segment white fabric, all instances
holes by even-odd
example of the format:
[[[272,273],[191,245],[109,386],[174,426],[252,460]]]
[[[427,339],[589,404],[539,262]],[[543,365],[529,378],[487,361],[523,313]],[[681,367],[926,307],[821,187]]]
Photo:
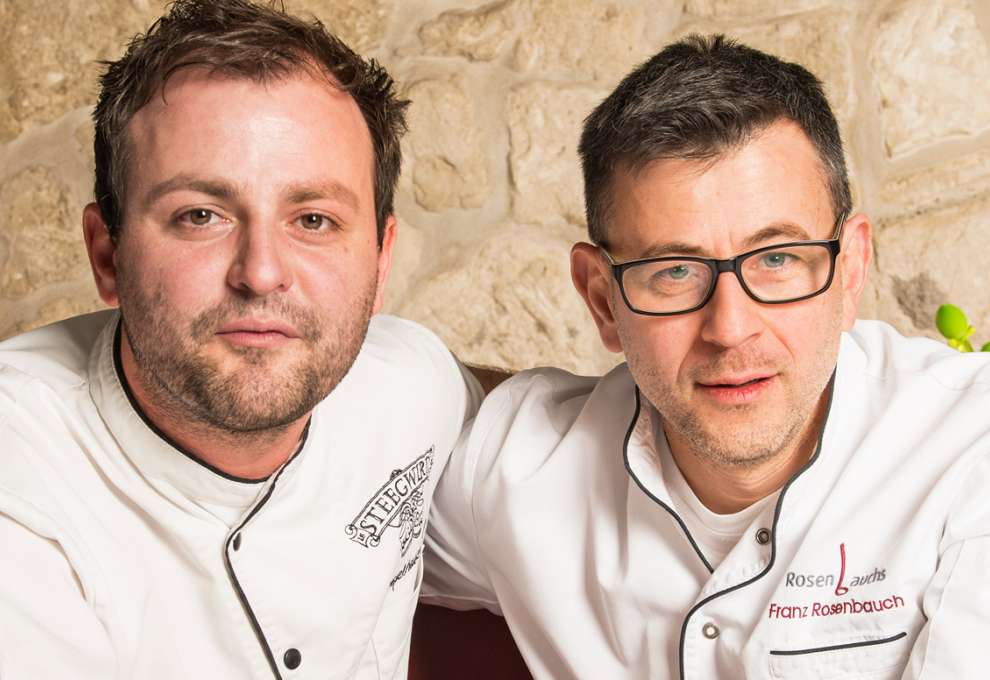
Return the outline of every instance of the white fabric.
[[[422,572],[423,521],[436,480],[465,421],[475,411],[479,390],[434,335],[410,322],[383,316],[373,318],[365,343],[349,374],[315,410],[299,452],[265,482],[252,483],[222,476],[184,454],[150,429],[131,403],[116,371],[114,345],[117,315],[102,313],[70,320],[0,343],[0,677],[4,680],[79,680],[193,678],[405,678],[410,626]],[[293,671],[284,662],[289,649],[298,650],[302,661]],[[377,496],[380,506],[365,508]]]
[[[741,510],[730,514],[719,514],[710,510],[698,499],[673,459],[666,438],[661,431],[655,435],[656,447],[654,455],[658,458],[665,485],[670,494],[674,511],[683,519],[690,534],[695,540],[709,565],[716,568],[758,517],[766,516],[765,511],[776,500],[778,493],[773,493]],[[656,411],[650,411],[651,420],[656,424]]]
[[[861,321],[842,340],[828,418],[817,454],[755,518],[717,568],[710,572],[672,505],[662,465],[652,448],[650,420],[625,365],[598,380],[549,369],[526,372],[503,384],[487,398],[469,434],[463,435],[434,498],[423,597],[456,608],[486,607],[504,615],[535,678],[561,680],[573,678],[792,679],[942,680],[985,677],[990,667],[990,422],[990,354],[960,354],[930,340],[903,338],[883,323]],[[762,546],[754,536],[760,526],[772,529],[772,541]]]

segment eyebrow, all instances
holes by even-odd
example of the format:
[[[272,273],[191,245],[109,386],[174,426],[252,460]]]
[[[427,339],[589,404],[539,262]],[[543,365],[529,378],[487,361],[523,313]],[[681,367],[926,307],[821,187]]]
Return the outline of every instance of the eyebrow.
[[[234,184],[222,179],[201,178],[183,173],[155,185],[149,191],[145,200],[146,205],[151,205],[171,192],[185,190],[197,192],[223,200],[230,200],[236,198],[240,192],[239,188]],[[355,211],[359,210],[360,202],[355,192],[338,181],[332,180],[326,182],[307,185],[291,185],[288,189],[287,199],[291,203],[302,203],[315,200],[330,199],[343,203]]]
[[[788,241],[797,241],[812,240],[808,233],[801,227],[795,224],[787,222],[775,222],[746,237],[741,243],[743,250],[753,249],[768,241],[782,237],[786,237]],[[636,259],[645,259],[661,257],[672,255],[682,255],[702,257],[711,257],[707,250],[695,245],[678,241],[676,242],[656,243],[650,246],[639,255]]]
[[[355,192],[340,182],[331,180],[327,182],[313,185],[294,186],[289,190],[288,199],[290,203],[302,203],[317,200],[329,199],[338,201],[346,205],[356,212],[360,210],[360,201]]]
[[[239,194],[236,186],[224,180],[199,178],[183,173],[154,185],[148,192],[145,198],[145,205],[150,206],[166,195],[175,191],[184,190],[194,191],[225,200],[229,200]]]

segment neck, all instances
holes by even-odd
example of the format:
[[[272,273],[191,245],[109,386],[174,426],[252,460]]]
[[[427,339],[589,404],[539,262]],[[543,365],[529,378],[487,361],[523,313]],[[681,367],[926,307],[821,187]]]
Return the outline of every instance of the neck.
[[[827,414],[830,390],[825,390],[799,434],[791,442],[771,456],[757,463],[733,464],[717,463],[700,453],[669,427],[665,429],[672,457],[697,498],[711,511],[720,514],[731,514],[742,510],[782,488],[814,454]]]
[[[192,416],[181,404],[151,388],[139,368],[125,334],[121,332],[120,349],[120,361],[123,374],[134,400],[148,421],[175,445],[207,465],[228,475],[249,480],[260,480],[268,477],[291,457],[297,448],[309,417],[309,413],[282,427],[253,432],[234,432],[223,430]]]

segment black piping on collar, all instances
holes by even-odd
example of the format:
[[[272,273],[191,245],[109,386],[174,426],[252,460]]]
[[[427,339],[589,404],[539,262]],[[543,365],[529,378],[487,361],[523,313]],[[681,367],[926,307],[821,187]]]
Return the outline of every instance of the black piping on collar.
[[[790,486],[816,462],[821,454],[823,438],[831,411],[836,375],[834,369],[828,385],[828,398],[825,417],[813,456],[782,487],[775,506],[771,532],[771,555],[767,566],[758,574],[747,580],[718,592],[712,594],[695,604],[686,615],[682,624],[679,645],[678,671],[680,680],[685,680],[684,671],[684,657],[685,637],[690,619],[701,607],[717,598],[754,583],[769,573],[775,563],[777,554],[777,528],[784,498]],[[644,492],[670,512],[680,525],[706,567],[712,572],[711,566],[704,557],[681,518],[668,506],[657,499],[649,492],[632,472],[628,462],[628,445],[632,432],[639,417],[641,402],[638,385],[635,389],[636,405],[632,420],[623,445],[623,454],[628,472]]]
[[[173,440],[150,420],[138,403],[133,394],[122,367],[121,354],[121,337],[123,325],[122,319],[118,318],[113,340],[113,366],[119,382],[131,406],[150,430],[167,444],[191,460],[215,474],[228,480],[245,484],[260,484],[266,482],[270,476],[255,479],[239,477],[228,473],[206,462]],[[307,436],[311,420],[310,415],[303,432],[296,453],[301,451]]]
[[[635,389],[635,405],[634,414],[624,439],[623,446],[623,452],[624,464],[627,472],[646,495],[663,508],[674,518],[684,533],[691,545],[709,573],[713,573],[714,569],[705,556],[682,519],[673,508],[659,499],[644,485],[633,471],[629,462],[628,445],[640,416],[641,406],[640,390],[637,385]]]
[[[264,653],[276,680],[282,680],[282,676],[269,643],[237,577],[230,559],[230,549],[234,538],[269,500],[281,475],[288,467],[303,449],[309,429],[309,421],[307,423],[300,446],[289,460],[276,472],[271,484],[265,494],[236,529],[230,532],[224,546],[224,561],[225,567],[258,641]]]

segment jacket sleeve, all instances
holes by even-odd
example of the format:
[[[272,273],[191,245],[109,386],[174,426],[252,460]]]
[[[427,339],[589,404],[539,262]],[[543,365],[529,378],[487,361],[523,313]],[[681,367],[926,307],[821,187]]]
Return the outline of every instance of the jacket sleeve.
[[[58,543],[29,529],[6,514],[0,513],[0,648],[0,677],[4,680],[108,680],[116,677],[116,662],[107,632],[83,593],[79,580],[66,555]]]
[[[424,555],[424,575],[420,598],[423,602],[460,610],[485,608],[500,615],[494,590],[487,576],[478,539],[473,503],[474,467],[477,452],[472,448],[477,420],[466,427],[452,453],[435,491],[431,508]]]
[[[965,478],[946,524],[937,570],[923,597],[923,607],[927,621],[917,638],[902,680],[937,680],[987,677],[990,662],[990,577],[990,454],[982,457]]]

